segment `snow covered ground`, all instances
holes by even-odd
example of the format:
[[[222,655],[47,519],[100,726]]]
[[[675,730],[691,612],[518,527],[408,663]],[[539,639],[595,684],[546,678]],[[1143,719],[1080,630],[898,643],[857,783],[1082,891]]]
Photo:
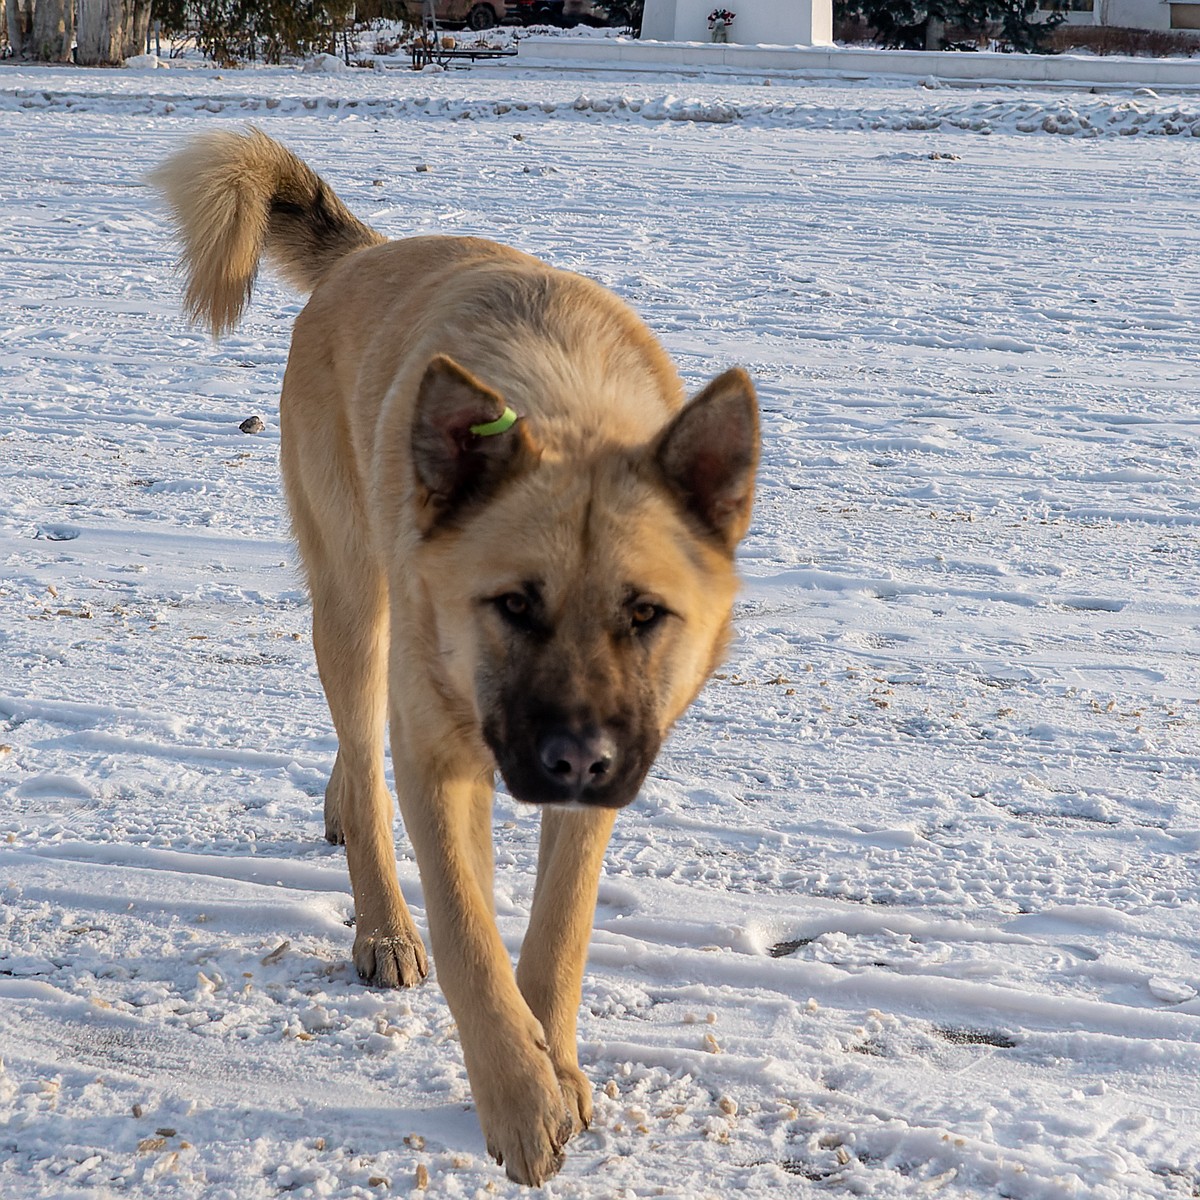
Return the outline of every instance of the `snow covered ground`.
[[[248,117],[310,159],[356,211],[386,232],[489,234],[601,279],[641,310],[695,383],[737,361],[755,373],[764,406],[765,460],[734,650],[619,823],[602,886],[581,1018],[582,1064],[597,1088],[597,1120],[544,1195],[575,1198],[776,1196],[1173,1198],[1200,1195],[1200,228],[1200,140],[1145,133],[1190,132],[1200,107],[1165,99],[588,78],[500,69],[448,74],[39,70],[3,65],[0,76],[0,1194],[8,1200],[80,1200],[122,1195],[203,1198],[520,1195],[484,1154],[449,1013],[434,981],[407,995],[364,989],[348,967],[351,906],[342,852],[321,840],[320,800],[335,750],[307,639],[308,617],[278,489],[276,397],[298,298],[265,280],[242,329],[217,346],[181,322],[160,205],[141,176],[192,133]],[[503,796],[497,804],[499,920],[515,950],[530,902],[537,822]],[[414,861],[398,830],[399,874],[420,925],[424,914]]]

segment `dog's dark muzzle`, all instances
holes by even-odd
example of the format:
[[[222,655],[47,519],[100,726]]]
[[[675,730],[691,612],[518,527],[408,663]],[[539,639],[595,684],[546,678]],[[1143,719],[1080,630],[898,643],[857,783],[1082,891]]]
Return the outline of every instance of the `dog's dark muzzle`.
[[[653,758],[622,744],[613,732],[591,725],[579,727],[557,724],[543,729],[530,739],[523,750],[512,747],[493,747],[505,782],[513,796],[528,803],[545,804],[576,802],[591,806],[621,808],[634,800]]]

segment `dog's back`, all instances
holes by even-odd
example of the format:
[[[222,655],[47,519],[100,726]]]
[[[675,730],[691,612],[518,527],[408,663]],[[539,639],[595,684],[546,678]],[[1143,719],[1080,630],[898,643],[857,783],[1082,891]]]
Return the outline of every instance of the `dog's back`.
[[[265,258],[297,290],[314,295],[297,322],[283,404],[295,413],[306,407],[305,394],[317,390],[324,406],[335,396],[353,396],[357,411],[344,417],[360,432],[373,429],[384,390],[414,393],[402,378],[404,362],[424,364],[438,354],[448,354],[495,389],[520,411],[541,417],[540,438],[548,448],[561,439],[565,454],[589,440],[643,442],[681,407],[685,394],[674,365],[637,315],[609,291],[583,276],[556,269],[523,252],[483,238],[432,236],[390,241],[355,217],[305,162],[254,128],[243,133],[215,132],[198,137],[150,176],[170,203],[180,243],[187,313],[218,336],[237,325]]]

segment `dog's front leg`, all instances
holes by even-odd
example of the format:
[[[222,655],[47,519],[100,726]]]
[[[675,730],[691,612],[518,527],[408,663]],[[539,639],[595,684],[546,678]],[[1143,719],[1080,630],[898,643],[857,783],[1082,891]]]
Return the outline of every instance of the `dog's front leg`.
[[[490,879],[491,769],[453,776],[429,777],[402,765],[430,761],[394,743],[393,759],[397,764],[397,784],[404,820],[417,855],[438,979],[457,1023],[468,1075],[488,1149],[516,1182],[536,1187],[555,1174],[561,1165],[563,1147],[573,1131],[572,1114],[562,1092],[542,1026],[518,990],[512,965],[494,922],[492,896],[483,889]]]
[[[615,809],[568,810],[544,809],[538,871],[530,923],[521,953],[517,977],[522,994],[545,1030],[550,1056],[569,1104],[576,1132],[590,1124],[592,1112],[591,1085],[578,1067],[576,1032],[583,974],[594,917],[600,871],[614,822]]]

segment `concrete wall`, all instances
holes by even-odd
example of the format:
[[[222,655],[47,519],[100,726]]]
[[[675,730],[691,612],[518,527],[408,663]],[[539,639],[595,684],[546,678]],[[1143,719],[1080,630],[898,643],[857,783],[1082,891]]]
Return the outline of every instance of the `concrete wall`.
[[[838,47],[782,47],[651,42],[621,39],[529,38],[521,42],[520,63],[532,65],[574,66],[597,69],[644,70],[649,73],[713,70],[727,74],[781,73],[802,78],[870,79],[889,76],[931,78],[961,83],[1016,82],[1051,83],[1122,88],[1143,86],[1200,91],[1200,60],[1075,56],[870,50]]]
[[[720,0],[646,0],[642,26],[642,40],[690,42],[711,42],[707,16],[715,7],[728,8],[736,14],[736,19],[727,31],[730,43],[754,45],[828,45],[832,43],[832,0]]]

